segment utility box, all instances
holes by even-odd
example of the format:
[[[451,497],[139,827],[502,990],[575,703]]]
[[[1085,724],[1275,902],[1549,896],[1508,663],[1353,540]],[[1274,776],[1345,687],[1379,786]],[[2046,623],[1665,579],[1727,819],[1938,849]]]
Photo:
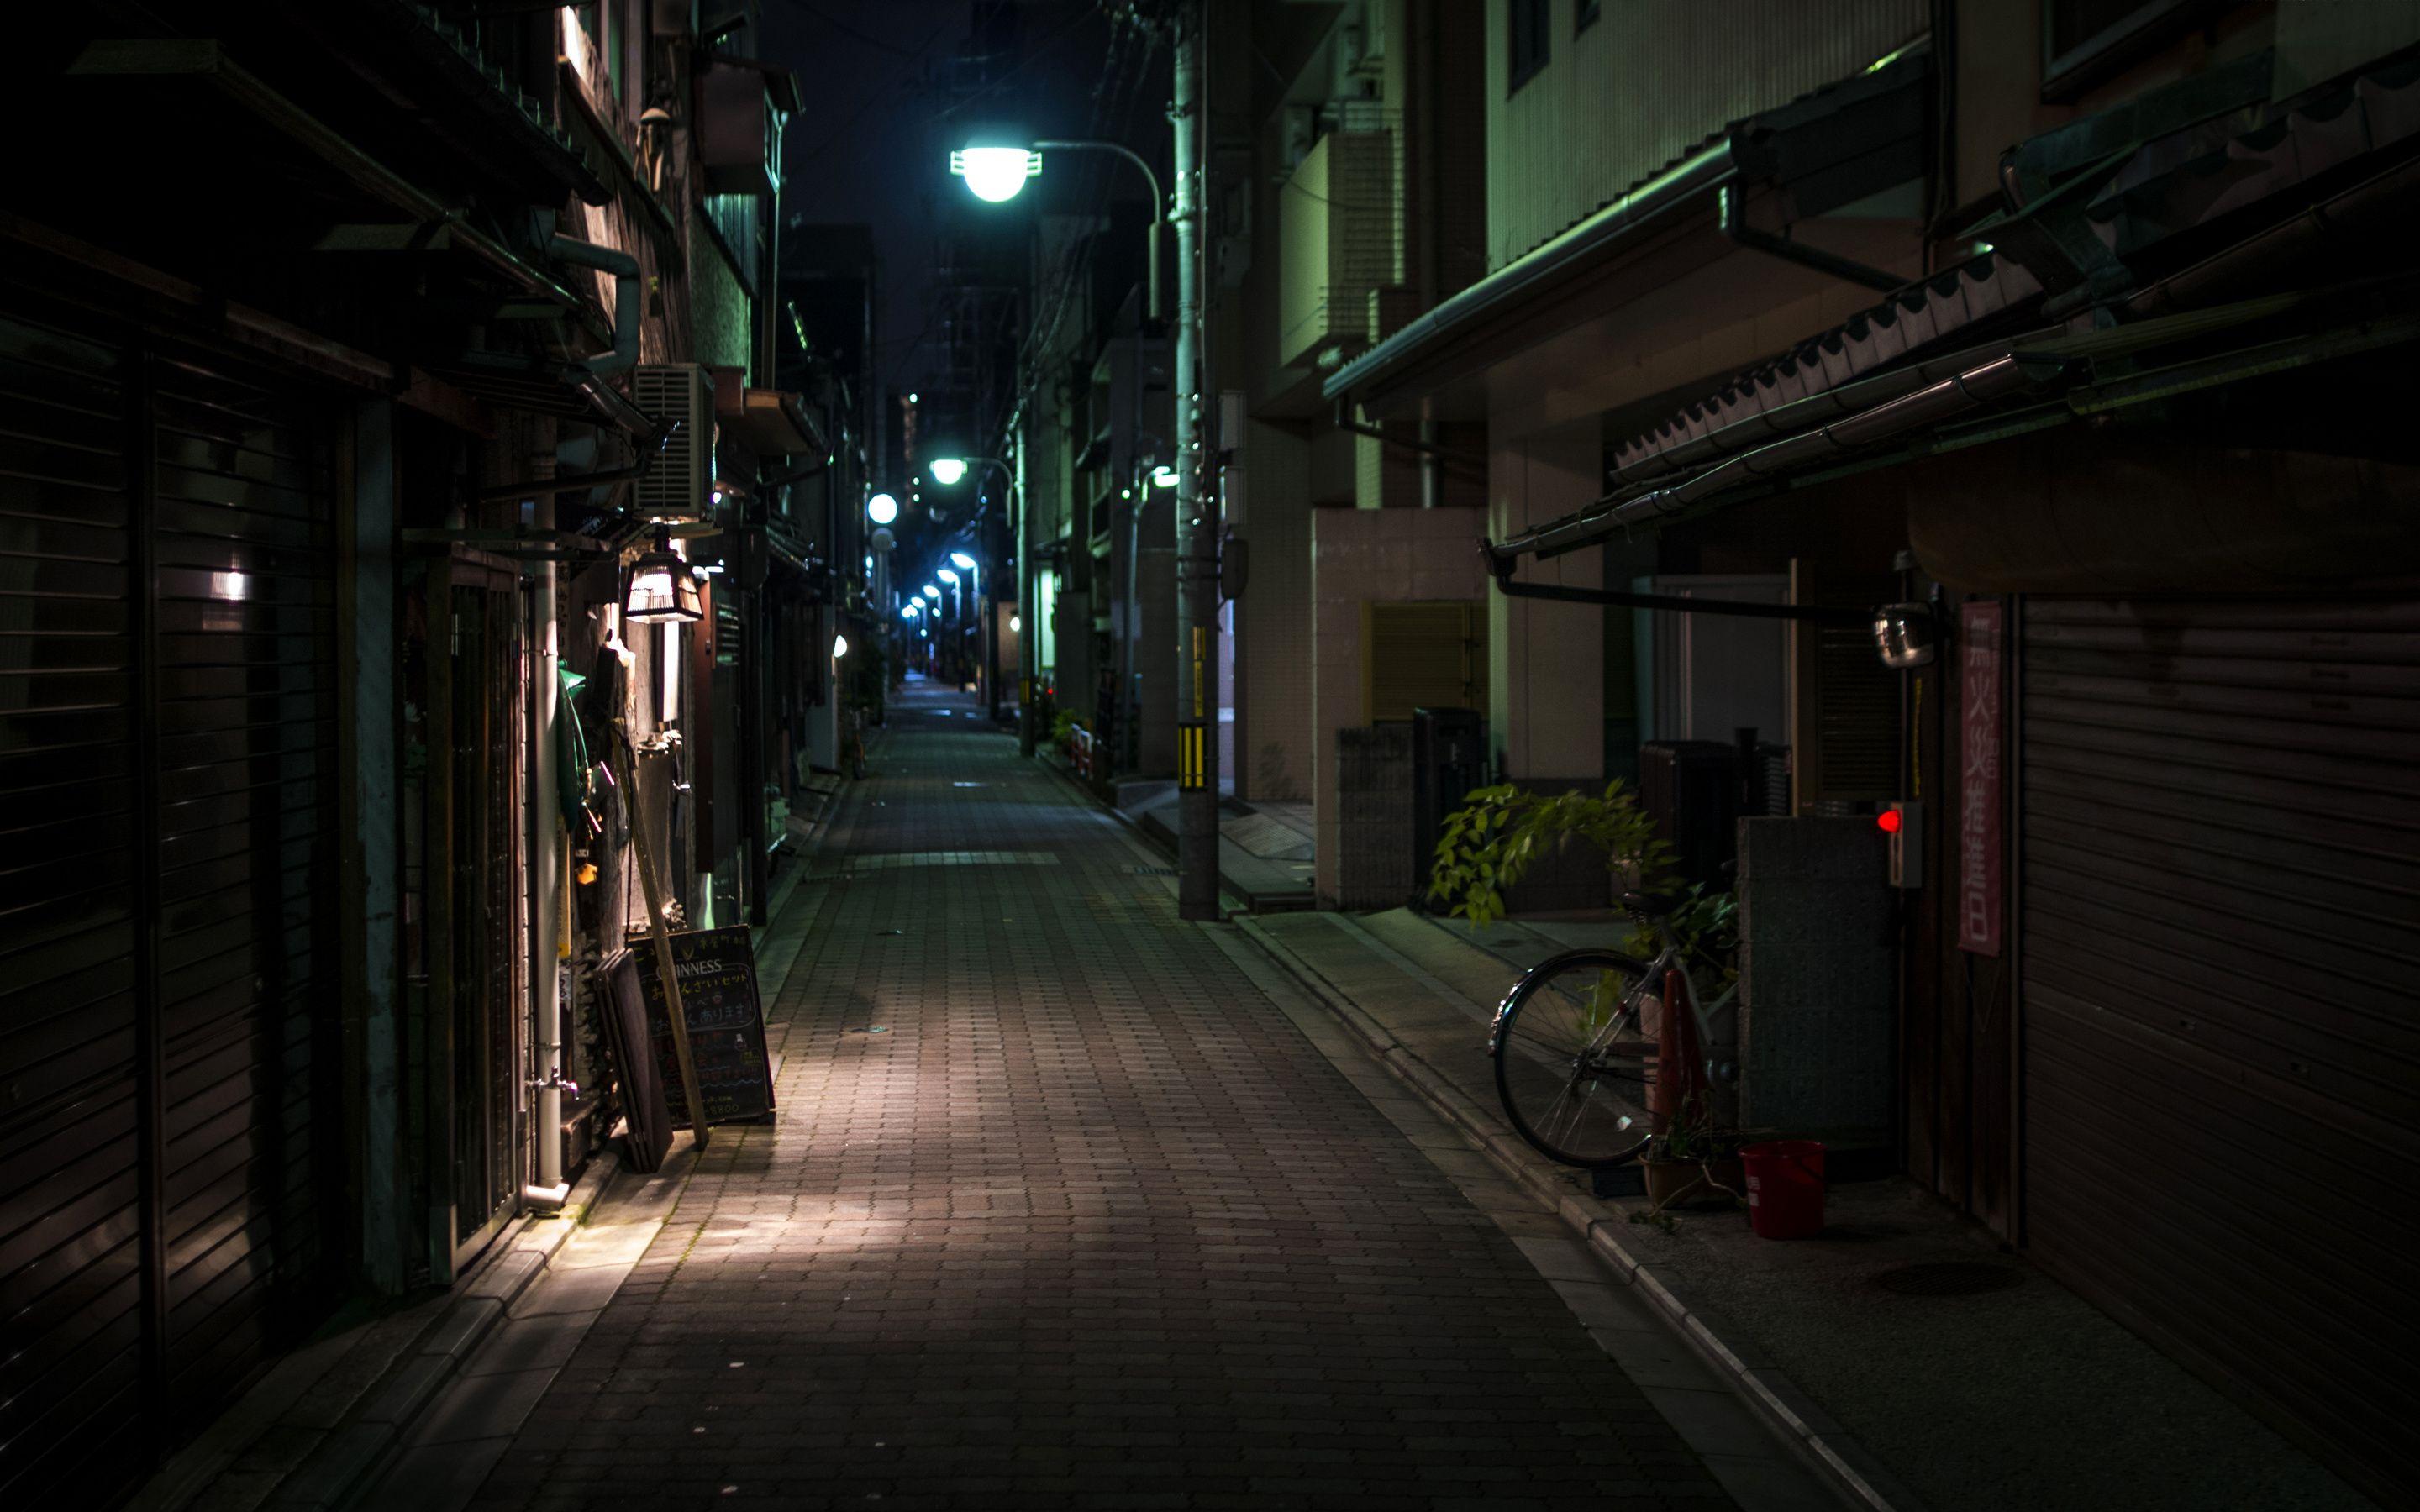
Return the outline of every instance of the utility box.
[[[1412,730],[1413,806],[1411,872],[1415,901],[1425,901],[1433,858],[1446,817],[1461,807],[1467,793],[1485,782],[1484,718],[1473,709],[1419,707],[1414,710]]]
[[[697,71],[695,137],[707,188],[717,193],[772,194],[779,190],[782,112],[776,100],[776,82],[761,68],[732,62],[708,62]]]

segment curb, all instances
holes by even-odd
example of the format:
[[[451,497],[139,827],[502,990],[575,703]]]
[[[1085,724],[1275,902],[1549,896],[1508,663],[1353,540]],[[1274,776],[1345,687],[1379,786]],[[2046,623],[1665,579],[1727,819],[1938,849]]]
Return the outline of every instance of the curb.
[[[1480,1107],[1304,960],[1249,916],[1232,920],[1268,958],[1365,1042],[1381,1064],[1441,1116],[1477,1142],[1489,1160],[1523,1189],[1545,1201],[1711,1367],[1729,1380],[1768,1426],[1801,1449],[1808,1463],[1850,1506],[1868,1512],[1925,1512],[1925,1504],[1842,1427],[1715,1311],[1696,1302],[1622,1242],[1627,1211],[1605,1200],[1572,1191],[1554,1179],[1543,1159],[1490,1112]]]

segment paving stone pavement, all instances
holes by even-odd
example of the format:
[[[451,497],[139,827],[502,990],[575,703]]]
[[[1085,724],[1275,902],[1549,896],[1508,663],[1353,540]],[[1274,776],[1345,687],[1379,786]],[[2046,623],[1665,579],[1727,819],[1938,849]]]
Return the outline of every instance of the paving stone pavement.
[[[1725,1486],[1573,1311],[1592,1281],[1539,1232],[1516,1241],[1448,1175],[1460,1151],[1423,1152],[1373,1102],[1383,1087],[1332,1064],[1207,929],[1177,921],[1170,888],[1120,830],[940,694],[910,688],[868,781],[855,785],[782,920],[800,940],[783,981],[767,984],[769,1032],[781,1060],[776,1123],[718,1129],[645,1250],[607,1298],[582,1297],[577,1346],[497,1423],[456,1429],[492,1467],[469,1504],[482,1507],[1611,1508],[1730,1505]]]

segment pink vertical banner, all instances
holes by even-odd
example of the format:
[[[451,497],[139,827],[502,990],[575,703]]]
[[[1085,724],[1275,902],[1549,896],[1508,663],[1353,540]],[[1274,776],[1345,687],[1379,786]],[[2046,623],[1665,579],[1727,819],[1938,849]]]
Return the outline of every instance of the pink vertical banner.
[[[1969,599],[1962,606],[1957,653],[1961,677],[1959,928],[1959,947],[1970,952],[1997,958],[2002,952],[2002,897],[2003,602],[1993,599]]]

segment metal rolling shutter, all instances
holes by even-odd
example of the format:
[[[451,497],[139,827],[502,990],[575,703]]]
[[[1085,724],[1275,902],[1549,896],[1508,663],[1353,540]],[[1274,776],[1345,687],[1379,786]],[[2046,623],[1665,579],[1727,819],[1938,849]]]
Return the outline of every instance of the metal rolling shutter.
[[[2024,601],[2021,770],[2024,1236],[2031,1252],[2093,1298],[2374,1476],[2409,1488],[2415,1482],[2409,1363],[2416,1345],[2405,1279],[2419,1233],[2403,1186],[2420,1152],[2420,604],[2376,601],[2180,600],[2123,603],[2035,598]]]
[[[336,1064],[319,1043],[335,1026],[333,927],[318,916],[333,892],[333,536],[320,432],[302,405],[202,365],[0,316],[0,1314],[10,1348],[0,1359],[0,1501],[67,1486],[92,1495],[139,1474],[178,1434],[215,1414],[274,1350],[318,1318],[333,1260],[319,1234],[334,1148],[320,1141],[337,1102],[319,1085]]]
[[[222,1394],[285,1341],[324,1282],[320,1233],[338,1098],[320,1085],[333,1072],[338,1008],[334,921],[321,917],[334,892],[334,548],[323,432],[304,402],[194,364],[154,362],[159,810],[159,995],[163,1017],[168,1370],[178,1413],[214,1412]]]
[[[143,1003],[138,972],[136,687],[128,355],[117,347],[0,316],[0,1501],[35,1505],[31,1493],[63,1485],[115,1485],[114,1462],[147,1457],[140,1423],[146,1347],[138,1021]]]

